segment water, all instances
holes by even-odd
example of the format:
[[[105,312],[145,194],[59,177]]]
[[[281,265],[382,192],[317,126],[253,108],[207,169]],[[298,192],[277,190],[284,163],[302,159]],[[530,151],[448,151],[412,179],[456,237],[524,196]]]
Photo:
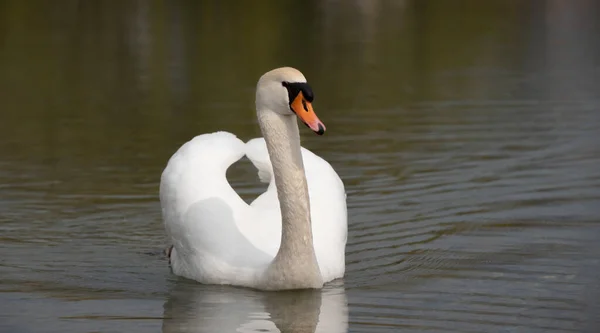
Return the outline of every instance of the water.
[[[4,332],[493,332],[595,332],[600,325],[600,192],[600,90],[600,7],[596,1],[439,1],[288,1],[223,3],[206,1],[134,2],[57,1],[44,3],[5,0],[0,5],[0,329]],[[260,135],[253,113],[254,86],[261,73],[286,64],[302,69],[316,93],[315,110],[329,131],[321,138],[302,128],[303,145],[330,161],[347,185],[349,226],[346,277],[317,292],[263,293],[237,288],[201,285],[172,276],[161,252],[166,245],[158,200],[158,178],[170,155],[184,142],[201,133],[227,129],[245,140]],[[251,165],[245,161],[227,172],[231,182],[247,200],[264,190]]]

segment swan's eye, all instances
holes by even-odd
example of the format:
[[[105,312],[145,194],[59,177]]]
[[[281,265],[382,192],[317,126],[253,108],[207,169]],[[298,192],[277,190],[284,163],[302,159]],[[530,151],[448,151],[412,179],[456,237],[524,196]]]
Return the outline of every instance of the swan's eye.
[[[288,92],[290,104],[297,96],[301,92],[308,102],[312,102],[314,98],[313,92],[309,85],[305,82],[295,82],[291,83],[283,80],[282,84],[287,90]]]
[[[312,102],[314,98],[314,94],[312,90],[308,84],[305,84],[302,88],[303,95],[304,95],[306,99],[310,102]]]

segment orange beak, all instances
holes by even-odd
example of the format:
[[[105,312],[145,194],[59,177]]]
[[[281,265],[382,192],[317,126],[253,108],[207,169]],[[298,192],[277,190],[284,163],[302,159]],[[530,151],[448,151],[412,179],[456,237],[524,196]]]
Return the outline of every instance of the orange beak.
[[[304,98],[301,90],[296,97],[290,105],[291,108],[296,114],[304,123],[306,125],[318,135],[323,135],[325,131],[325,126],[319,119],[313,110],[312,104]]]

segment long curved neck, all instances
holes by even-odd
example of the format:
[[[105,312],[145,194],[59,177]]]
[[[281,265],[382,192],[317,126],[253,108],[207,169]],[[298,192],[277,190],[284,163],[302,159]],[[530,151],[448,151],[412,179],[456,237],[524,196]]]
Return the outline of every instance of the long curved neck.
[[[267,271],[267,279],[270,287],[279,289],[320,288],[323,283],[314,250],[310,214],[310,204],[307,184],[301,152],[299,131],[295,117],[282,115],[269,110],[257,110],[258,121],[266,143],[273,169],[282,216],[282,232],[280,248],[274,260]]]

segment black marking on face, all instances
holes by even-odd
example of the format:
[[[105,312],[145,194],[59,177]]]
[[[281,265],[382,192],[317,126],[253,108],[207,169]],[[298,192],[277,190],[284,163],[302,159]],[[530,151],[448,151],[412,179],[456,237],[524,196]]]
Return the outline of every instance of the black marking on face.
[[[302,103],[304,108],[308,113],[308,109],[306,105],[306,100],[307,101],[312,103],[314,98],[314,94],[311,88],[307,83],[303,82],[292,82],[292,83],[284,81],[281,86],[285,86],[288,92],[290,108],[292,103],[301,91],[305,101],[303,99]]]

